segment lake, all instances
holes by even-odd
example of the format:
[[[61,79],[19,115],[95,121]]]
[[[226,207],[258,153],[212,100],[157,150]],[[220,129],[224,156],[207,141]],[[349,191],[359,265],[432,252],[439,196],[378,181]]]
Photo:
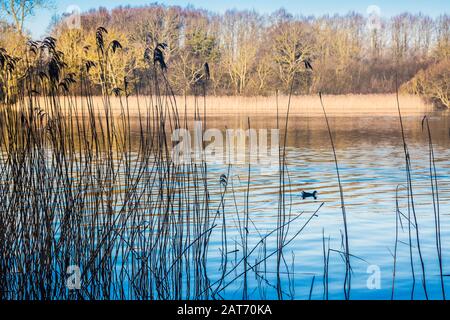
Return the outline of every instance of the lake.
[[[396,238],[396,211],[397,187],[399,209],[402,213],[399,218],[394,299],[410,299],[413,287],[407,218],[408,214],[405,159],[398,117],[335,117],[329,119],[334,136],[346,207],[352,272],[351,285],[351,299],[390,299],[392,292],[395,242]],[[291,224],[289,234],[293,235],[322,203],[318,216],[312,219],[301,234],[283,250],[286,261],[285,273],[281,276],[287,299],[291,295],[296,299],[321,299],[325,297],[324,272],[323,235],[329,248],[328,299],[344,299],[343,289],[345,265],[342,253],[342,241],[343,223],[338,185],[331,146],[324,119],[293,117],[289,121],[286,159],[289,180],[286,184],[286,202],[292,217],[302,212],[305,217]],[[429,298],[436,299],[442,298],[435,238],[435,223],[429,171],[429,148],[426,130],[422,131],[422,116],[409,116],[404,118],[406,138],[411,157],[413,192]],[[252,166],[249,192],[250,242],[257,243],[261,236],[269,232],[277,225],[278,203],[278,172]],[[429,117],[432,134],[439,187],[444,275],[450,258],[445,252],[450,239],[450,157],[449,119],[445,114],[431,113]],[[239,215],[242,220],[247,189],[247,166],[233,167],[230,174],[234,177],[235,196],[226,196],[225,203],[233,203],[236,196],[238,205],[226,211],[229,251],[239,250]],[[264,280],[252,275],[248,289],[252,298],[277,298],[275,273],[266,272]],[[212,237],[208,258],[208,267],[214,280],[214,274],[220,274],[222,242],[221,233],[217,232],[217,238]],[[413,298],[421,299],[425,298],[421,280],[421,271],[416,242],[414,227],[412,227],[412,256],[415,278]],[[247,128],[247,119],[230,117],[232,119],[208,119],[208,126],[219,128]],[[242,299],[242,281],[236,281],[220,294],[225,298]],[[276,128],[276,120],[262,116],[250,118],[252,128]],[[219,185],[218,176],[226,171],[226,166],[210,168],[211,187]],[[318,190],[318,200],[302,199],[300,195],[303,190],[308,191]],[[268,252],[276,249],[276,240],[274,235],[267,239]],[[266,270],[275,270],[276,258],[268,258]],[[379,282],[370,282],[379,274]],[[447,290],[450,284],[446,282]]]
[[[430,175],[429,142],[426,130],[422,129],[423,113],[405,115],[403,119],[406,141],[410,154],[413,203],[408,200],[407,173],[399,119],[395,116],[330,116],[329,121],[334,140],[346,210],[347,230],[345,234],[340,194],[332,148],[324,117],[308,117],[293,113],[289,119],[285,137],[285,117],[276,118],[273,114],[256,113],[248,117],[238,114],[208,116],[204,129],[212,129],[219,135],[230,129],[254,129],[258,132],[280,128],[279,145],[274,149],[285,151],[285,169],[280,173],[280,164],[199,162],[175,165],[168,161],[170,129],[167,134],[154,118],[130,116],[130,121],[102,122],[92,116],[86,123],[75,117],[51,118],[42,131],[42,121],[26,135],[8,135],[3,131],[3,154],[10,157],[2,159],[2,212],[6,213],[7,245],[2,249],[7,260],[4,287],[10,299],[32,298],[91,299],[345,299],[344,282],[350,285],[350,299],[422,299],[427,298],[442,299],[442,293],[436,234],[436,223]],[[450,289],[447,279],[449,260],[447,245],[450,239],[450,156],[449,118],[446,112],[428,112],[428,117],[432,136],[438,185],[444,289]],[[67,287],[62,270],[79,270],[81,285],[75,291]],[[260,149],[250,149],[247,143],[240,152],[253,158]],[[9,130],[21,129],[15,122],[19,117],[9,119]],[[301,197],[302,192],[317,192],[317,199]],[[348,239],[349,266],[346,263],[346,235]],[[129,130],[131,139],[120,136]],[[193,122],[190,117],[188,126],[192,132]]]

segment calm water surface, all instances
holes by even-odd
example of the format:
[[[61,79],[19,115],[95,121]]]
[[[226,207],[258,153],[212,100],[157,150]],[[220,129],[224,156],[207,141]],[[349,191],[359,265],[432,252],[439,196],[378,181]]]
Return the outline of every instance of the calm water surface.
[[[347,118],[330,118],[341,176],[347,215],[349,245],[351,257],[351,299],[390,299],[393,291],[396,299],[425,299],[416,235],[418,229],[426,276],[426,282],[429,298],[442,299],[436,244],[434,211],[430,183],[428,138],[421,126],[422,116],[404,117],[406,137],[411,159],[414,200],[418,224],[407,224],[408,208],[405,163],[399,120],[395,117]],[[342,236],[344,228],[337,178],[330,141],[323,118],[294,118],[289,119],[286,147],[285,213],[287,221],[301,214],[286,230],[286,241],[291,241],[284,248],[279,274],[284,299],[325,299],[328,291],[328,299],[343,299],[345,267]],[[227,257],[227,272],[240,265],[224,279],[218,298],[243,299],[244,278],[240,275],[243,271],[242,226],[246,213],[248,165],[232,166],[229,175],[227,165],[212,165],[208,166],[208,187],[210,194],[210,216],[214,215],[220,203],[221,193],[220,175],[228,174],[228,189],[224,198],[224,214],[213,222],[217,226],[212,230],[206,262],[207,274],[211,284],[222,276],[223,256]],[[277,299],[276,233],[269,234],[277,227],[279,208],[279,173],[276,167],[251,165],[248,201],[248,245],[249,251],[267,235],[265,253],[260,244],[247,260],[248,275],[247,279],[248,299]],[[449,118],[445,113],[429,114],[434,147],[439,187],[444,275],[450,274],[450,156]],[[247,128],[249,120],[230,115],[225,118],[208,118],[207,127],[221,130]],[[275,118],[260,116],[250,118],[251,128],[272,129],[278,126]],[[302,191],[318,191],[318,199],[302,199],[300,195]],[[328,265],[328,290],[325,291],[324,266],[324,242]],[[450,279],[444,276],[445,286],[450,295]],[[393,281],[395,247],[397,252],[395,281]],[[264,256],[270,256],[262,263],[257,263]],[[284,130],[284,118],[279,125]],[[145,214],[151,208],[142,208]],[[397,214],[396,203],[401,213]],[[222,231],[226,229],[226,240]],[[410,249],[410,228],[412,248]]]
[[[392,291],[396,226],[396,191],[399,187],[398,208],[404,215],[399,223],[395,285],[394,297],[398,299],[411,299],[413,280],[408,234],[405,161],[403,152],[399,120],[394,117],[374,118],[331,118],[330,122],[334,134],[347,212],[349,242],[352,270],[351,299],[390,299]],[[286,299],[291,294],[297,299],[324,299],[324,269],[323,234],[329,244],[329,299],[344,299],[343,285],[346,265],[341,254],[343,224],[337,180],[329,138],[323,118],[298,119],[293,117],[289,123],[287,147],[288,178],[286,182],[286,192],[287,214],[294,216],[303,212],[302,217],[291,224],[287,239],[298,231],[320,204],[324,205],[296,239],[284,249],[285,260],[282,270],[289,270],[290,274],[282,273],[281,278]],[[430,298],[438,299],[442,298],[435,241],[434,215],[429,174],[428,140],[421,127],[422,116],[404,118],[407,142],[411,157],[414,199],[417,216],[421,248],[425,264],[427,289]],[[276,227],[278,208],[278,173],[255,166],[251,168],[249,214],[251,221],[249,229],[249,246],[256,243],[266,234]],[[433,138],[439,186],[444,274],[450,273],[450,184],[449,118],[443,114],[433,114],[429,116]],[[240,237],[238,226],[244,216],[248,167],[233,167],[229,178],[234,190],[226,195],[227,252],[239,250]],[[248,280],[250,298],[276,298],[276,275],[268,271],[275,271],[276,255],[266,261],[265,284],[261,286],[261,278],[251,273]],[[208,267],[212,281],[222,273],[220,269],[222,244],[221,232],[214,230],[209,250]],[[412,256],[415,276],[414,299],[424,299],[424,294],[421,279],[421,270],[413,225]],[[212,203],[218,203],[220,186],[218,177],[227,170],[225,166],[209,166],[210,187],[212,191]],[[207,127],[224,128],[246,128],[247,120],[230,116],[229,119],[210,119]],[[241,298],[243,281],[235,281],[220,294],[225,298]],[[259,117],[250,119],[253,128],[273,128],[277,125],[274,119]],[[302,190],[318,192],[318,200],[302,200],[299,195]],[[276,237],[267,238],[267,254],[276,249]],[[380,285],[371,286],[369,282],[377,276],[379,270]],[[230,264],[242,257],[236,253],[230,253]],[[450,281],[445,277],[445,288],[450,291]],[[258,255],[256,251],[251,259],[253,264]]]

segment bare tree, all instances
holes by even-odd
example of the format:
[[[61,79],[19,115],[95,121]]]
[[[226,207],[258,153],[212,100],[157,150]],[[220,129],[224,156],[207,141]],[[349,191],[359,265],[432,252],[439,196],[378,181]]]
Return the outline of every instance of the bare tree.
[[[287,92],[295,78],[296,82],[303,79],[295,77],[304,72],[311,67],[311,60],[314,50],[314,45],[311,28],[301,22],[295,21],[293,22],[284,22],[274,27],[272,31],[273,42],[272,45],[272,50],[275,63],[275,69],[279,79],[283,85],[283,89]]]
[[[432,66],[425,70],[418,72],[416,76],[402,86],[402,90],[410,93],[422,95],[437,107],[446,109],[450,108],[450,60],[446,59],[441,62]]]
[[[223,41],[224,45],[223,52],[223,63],[228,72],[229,78],[236,94],[244,94],[250,82],[250,76],[256,61],[255,60],[257,53],[258,44],[261,40],[261,36],[260,32],[262,28],[262,24],[261,17],[255,11],[226,11],[223,22]]]
[[[52,4],[51,0],[0,0],[1,7],[5,14],[6,14],[7,18],[11,19],[13,24],[18,32],[23,36],[24,28],[24,23],[29,17],[34,15],[36,9],[48,7]]]

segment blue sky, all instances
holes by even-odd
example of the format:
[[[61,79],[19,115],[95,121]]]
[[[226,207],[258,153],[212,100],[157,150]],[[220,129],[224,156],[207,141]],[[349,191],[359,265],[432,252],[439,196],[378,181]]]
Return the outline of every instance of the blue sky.
[[[366,13],[367,8],[372,5],[378,6],[381,10],[381,14],[385,16],[391,16],[406,11],[414,13],[421,12],[432,16],[436,16],[443,13],[450,13],[450,0],[352,0],[342,0],[338,1],[324,0],[244,0],[205,0],[191,0],[187,1],[175,0],[157,1],[168,5],[175,5],[186,6],[190,4],[198,8],[202,8],[217,12],[223,12],[229,9],[254,9],[259,12],[264,13],[270,13],[282,7],[286,9],[294,15],[313,15],[332,14],[337,13],[344,14],[350,11],[354,11],[362,13]],[[54,14],[60,14],[66,11],[69,6],[74,5],[80,7],[82,11],[101,6],[112,8],[121,5],[129,5],[136,6],[151,3],[156,1],[128,0],[112,0],[108,1],[84,0],[53,0],[54,8],[43,10],[39,10],[33,18],[27,23],[27,27],[35,38],[44,35],[51,19]]]

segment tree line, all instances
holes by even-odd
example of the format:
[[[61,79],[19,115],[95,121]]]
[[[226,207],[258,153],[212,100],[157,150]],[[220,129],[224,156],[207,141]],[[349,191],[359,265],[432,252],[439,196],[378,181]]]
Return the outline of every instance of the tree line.
[[[393,93],[397,85],[403,84],[405,90],[419,92],[418,86],[410,85],[413,81],[424,83],[424,75],[418,81],[416,77],[439,65],[447,67],[450,54],[450,15],[444,15],[434,18],[421,14],[406,13],[387,18],[382,18],[374,24],[371,18],[352,12],[345,15],[295,16],[282,9],[270,14],[260,14],[254,11],[230,10],[220,14],[193,8],[153,4],[139,7],[120,7],[110,10],[103,8],[95,9],[82,13],[79,28],[72,28],[65,16],[55,18],[49,30],[50,35],[56,39],[58,48],[63,54],[67,69],[76,75],[87,61],[96,62],[96,29],[101,26],[108,30],[105,41],[117,40],[120,45],[116,54],[110,56],[110,71],[118,88],[137,83],[144,89],[150,81],[146,71],[145,49],[163,42],[168,79],[176,94],[194,94],[206,62],[209,67],[208,93],[216,95],[272,95],[277,91],[281,93],[306,94],[321,92],[330,94],[367,93]],[[22,57],[29,37],[17,31],[13,24],[3,23],[0,38],[0,46],[7,48],[12,55]],[[101,79],[98,68],[92,67],[90,71],[96,88],[101,88]]]

